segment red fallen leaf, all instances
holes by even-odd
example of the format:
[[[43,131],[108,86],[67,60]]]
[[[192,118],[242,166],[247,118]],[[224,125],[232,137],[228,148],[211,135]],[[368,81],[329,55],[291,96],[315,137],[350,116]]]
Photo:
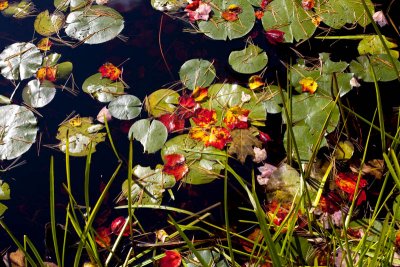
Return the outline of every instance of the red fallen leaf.
[[[358,194],[356,205],[359,205],[366,200],[366,194],[363,188],[367,186],[368,182],[360,176],[360,180],[358,188],[358,192],[356,192],[356,188],[358,176],[358,174],[352,173],[338,173],[336,177],[335,178],[335,183],[338,187],[340,189],[345,192],[349,194],[349,200],[352,201],[354,197],[354,196]]]
[[[225,147],[227,143],[231,141],[232,139],[230,132],[225,128],[221,127],[212,127],[211,130],[208,140],[205,141],[205,146],[212,146],[216,148],[221,150]]]
[[[225,20],[231,22],[233,22],[239,19],[238,14],[236,13],[231,12],[226,10],[221,13],[221,17]]]
[[[227,9],[221,13],[221,17],[227,21],[232,22],[233,22],[239,19],[238,15],[242,12],[242,8],[240,6],[233,4],[231,5],[229,5]]]
[[[189,10],[194,11],[199,7],[200,1],[201,0],[193,0],[192,3],[188,4],[185,8],[185,10]]]
[[[56,81],[56,77],[57,67],[42,67],[37,71],[36,75],[37,79],[41,80],[39,81],[47,80],[52,82]]]
[[[116,235],[119,235],[121,232],[123,227],[126,222],[126,221],[125,217],[121,216],[119,216],[112,221],[111,226],[111,232]],[[130,232],[130,229],[128,225],[125,229],[124,233],[121,235],[125,236],[129,236]]]
[[[274,29],[270,29],[272,30],[268,30],[265,34],[267,39],[270,44],[275,45],[284,41],[284,34],[286,34],[282,31]]]
[[[270,0],[261,0],[260,8],[261,7],[263,9],[265,9],[268,4],[269,4]]]
[[[165,114],[161,115],[158,119],[160,121],[166,126],[168,133],[184,130],[185,121],[184,119],[179,117],[176,113],[172,113],[174,114]]]
[[[194,98],[190,95],[183,95],[179,97],[179,105],[184,108],[191,109],[195,107],[196,106],[196,102]]]
[[[396,233],[395,241],[395,245],[398,250],[400,247],[400,231],[399,229]]]
[[[261,131],[259,131],[259,135],[258,136],[261,142],[265,143],[265,144],[271,141],[272,141],[272,139],[268,134]]]
[[[49,38],[45,37],[47,38],[42,38],[37,44],[38,49],[42,50],[43,51],[48,51],[50,50],[52,45],[53,45],[53,42],[50,41]]]
[[[165,255],[164,257],[160,259],[159,266],[162,267],[179,267],[181,264],[181,256],[179,252],[174,250],[167,250],[169,251],[165,251]]]
[[[262,10],[259,10],[255,11],[255,17],[259,20],[261,20],[264,15],[264,12]]]
[[[216,111],[202,108],[198,109],[195,115],[192,119],[194,123],[198,126],[202,127],[206,127],[212,124],[215,124],[217,120],[217,118]]]
[[[112,63],[106,62],[108,63],[103,64],[98,70],[101,74],[103,78],[108,78],[113,81],[116,81],[120,76],[122,72],[121,71],[118,67],[114,66]]]
[[[323,212],[326,212],[332,214],[340,209],[339,207],[331,197],[322,195],[320,199],[319,206]]]
[[[310,10],[314,8],[315,4],[315,0],[302,0],[302,6],[304,10]]]
[[[97,229],[96,230],[96,231],[98,235],[95,236],[95,240],[98,245],[103,248],[109,247],[111,244],[111,239],[110,234],[111,236],[111,232],[110,228],[106,227],[101,227]]]
[[[208,88],[201,87],[197,86],[193,91],[192,95],[191,95],[195,102],[200,102],[204,100],[208,97]]]
[[[238,129],[247,129],[248,127],[248,116],[250,112],[250,110],[245,109],[238,106],[234,106],[234,107],[229,108],[225,115],[224,120],[223,120],[227,127],[232,130],[233,129],[237,128]]]
[[[176,181],[178,181],[182,179],[186,174],[189,170],[187,164],[186,166],[185,158],[183,155],[179,154],[170,154],[168,155],[164,155],[165,163],[163,168],[163,172],[167,174],[172,175],[174,176]]]
[[[2,11],[8,8],[9,6],[9,4],[7,0],[4,0],[0,1],[0,11]]]

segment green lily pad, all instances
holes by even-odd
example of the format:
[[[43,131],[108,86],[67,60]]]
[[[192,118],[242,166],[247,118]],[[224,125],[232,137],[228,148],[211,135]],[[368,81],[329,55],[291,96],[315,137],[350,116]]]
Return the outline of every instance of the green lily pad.
[[[151,115],[155,117],[159,117],[164,114],[171,113],[175,111],[176,107],[175,105],[179,103],[179,95],[176,91],[169,89],[159,89],[148,96],[145,101],[146,109],[149,113]]]
[[[281,202],[287,201],[291,202],[296,194],[300,188],[301,177],[297,170],[289,165],[284,163],[278,167],[275,171],[273,171],[268,181],[267,185],[268,195],[267,193],[269,199],[273,199],[283,201]]]
[[[8,206],[3,205],[5,204],[0,203],[0,216],[2,216],[8,208],[6,207]]]
[[[209,100],[201,105],[205,108],[210,108],[216,111],[218,118],[222,119],[226,109],[231,107],[243,105],[241,107],[250,110],[248,118],[252,121],[265,121],[267,114],[265,109],[261,103],[259,103],[252,91],[239,85],[235,84],[219,84],[214,84],[208,88],[208,92]],[[242,93],[246,94],[251,96],[251,100],[243,104],[242,103]]]
[[[320,147],[314,148],[314,145],[317,141],[322,130],[322,128],[330,112],[332,112],[326,132],[329,133],[335,129],[339,120],[339,110],[331,98],[317,94],[311,95],[304,94],[300,95],[292,96],[292,127],[294,135],[299,152],[301,161],[307,161],[311,157],[313,150],[327,145],[325,138],[323,138]],[[287,144],[287,131],[285,131],[284,143]],[[282,113],[283,122],[286,123],[286,115]],[[295,157],[295,151],[292,151],[293,156]]]
[[[262,102],[264,106],[268,113],[274,114],[279,113],[283,110],[281,106],[282,102],[281,96],[279,90],[280,90],[278,86],[272,85],[268,85],[263,92],[257,94],[258,99],[262,99]]]
[[[212,63],[206,60],[198,59],[192,59],[185,62],[181,67],[179,73],[181,82],[189,89],[194,90],[197,86],[202,87],[208,87],[213,81],[216,75],[215,69]]]
[[[304,10],[301,4],[301,0],[273,0],[268,6],[262,20],[263,27],[267,31],[274,29],[276,29],[284,32],[284,41],[287,42],[292,43],[294,40],[297,41],[305,40],[311,37],[315,31],[316,27],[312,21],[312,17],[314,16],[314,12]]]
[[[179,9],[184,7],[187,3],[187,1],[185,0],[151,0],[150,2],[154,9],[165,12],[169,11],[170,12],[174,12],[179,10]]]
[[[267,65],[268,59],[266,52],[256,45],[250,44],[245,49],[238,51],[234,51],[230,53],[228,61],[232,68],[234,70],[239,73],[248,74],[254,73],[262,70]]]
[[[370,35],[372,36],[367,36],[362,39],[359,44],[357,49],[360,55],[365,55],[370,54],[374,55],[381,54],[386,54],[386,51],[378,35]],[[385,36],[382,36],[387,46],[390,50],[390,55],[398,60],[399,56],[399,52],[395,50],[391,49],[393,48],[397,48],[397,44],[388,40]]]
[[[124,93],[124,84],[121,82],[114,82],[107,78],[103,78],[101,74],[97,73],[87,78],[84,82],[82,86],[83,91],[89,94],[100,102],[105,103],[109,102],[115,99],[120,96]]]
[[[59,31],[63,26],[65,21],[65,17],[63,13],[56,11],[52,14],[50,15],[48,10],[45,10],[37,15],[34,24],[35,31],[41,35],[46,36],[50,36],[54,34],[59,32]]]
[[[23,80],[32,77],[40,67],[42,62],[42,55],[39,50],[34,44],[21,42],[22,43],[15,43],[6,47],[0,54],[0,65],[1,73],[6,79],[13,80]]]
[[[78,157],[85,156],[89,154],[89,152],[94,153],[96,150],[96,145],[99,143],[104,141],[106,133],[101,132],[97,131],[93,131],[92,127],[94,126],[92,118],[86,117],[77,117],[67,121],[60,125],[56,138],[61,141],[58,146],[61,151],[65,153],[66,149],[67,135],[68,135],[69,144],[68,145],[70,155]]]
[[[338,29],[342,28],[346,24],[358,24],[363,27],[364,27],[370,23],[366,13],[363,5],[361,1],[335,0],[329,0],[325,1],[321,1],[321,5],[316,5],[316,12],[321,18],[324,23],[329,26],[333,28]],[[371,0],[365,0],[365,2],[369,10],[373,15],[374,11],[374,6]]]
[[[198,21],[198,26],[201,32],[202,32],[207,36],[213,39],[218,40],[234,39],[239,38],[244,36],[251,31],[255,22],[254,10],[250,3],[246,0],[213,0],[212,10],[213,14],[211,18],[207,21]],[[234,21],[226,21],[222,16],[222,12],[228,8],[229,6],[234,4],[238,6],[243,10],[238,16],[238,20]]]
[[[109,111],[113,117],[114,117],[121,120],[130,120],[137,117],[140,113],[141,111],[141,107],[142,103],[141,103],[140,99],[135,96],[131,95],[123,95],[111,101],[108,107]]]
[[[224,259],[220,261],[221,254],[218,252],[214,250],[208,249],[196,249],[197,252],[207,265],[207,266],[226,267],[230,266],[226,263]],[[186,266],[191,267],[201,267],[202,265],[197,258],[194,253],[192,253],[185,259],[186,263]]]
[[[25,87],[23,90],[22,95],[24,102],[30,106],[36,108],[40,108],[45,106],[51,102],[55,96],[56,92],[56,90],[54,84],[48,81],[43,81],[42,84],[39,80],[35,79],[36,80],[31,80]]]
[[[150,121],[147,119],[141,119],[143,120],[136,121],[131,127],[129,131],[128,136],[130,138],[132,137],[137,140],[142,144],[144,148],[144,152],[154,153],[162,148],[168,137],[168,133],[167,129],[163,123],[157,120]]]
[[[347,141],[339,141],[337,144],[337,146],[334,154],[336,159],[341,160],[347,160],[351,158],[354,152],[354,146],[351,142],[346,140]]]
[[[80,9],[92,3],[92,1],[90,0],[54,0],[54,5],[56,8],[56,9],[64,12],[67,11],[68,7],[70,7],[70,10],[73,11]]]
[[[155,170],[154,170],[149,167],[143,167],[137,164],[133,169],[133,175],[138,179],[133,179],[133,183],[131,187],[131,194],[132,204],[155,205],[160,205],[162,201],[163,194],[167,188],[170,188],[174,186],[176,182],[174,176],[169,175],[162,173],[162,166],[158,165]],[[122,195],[127,198],[128,192],[128,180],[125,180],[122,185]]]
[[[10,189],[9,185],[5,182],[1,180],[0,181],[0,200],[9,200],[10,198]]]
[[[67,25],[65,31],[68,36],[88,44],[96,44],[106,42],[116,37],[121,32],[124,27],[124,21],[122,16],[116,11],[109,7],[96,5],[89,8],[89,9],[75,11],[69,14],[66,20]]]
[[[42,65],[44,67],[54,67],[58,62],[61,57],[61,54],[56,53],[52,53],[44,57]]]
[[[353,60],[350,64],[350,69],[357,77],[365,82],[373,82],[374,80],[372,71],[370,67],[373,67],[376,77],[376,81],[391,81],[397,79],[399,75],[396,71],[391,62],[387,54],[380,54],[382,55],[361,56],[357,57],[357,61]],[[398,60],[394,60],[398,71],[400,71],[400,63]]]
[[[219,177],[220,172],[224,169],[226,157],[220,150],[210,146],[206,147],[200,142],[191,139],[188,135],[184,134],[175,137],[167,141],[161,151],[162,158],[164,159],[164,155],[175,154],[179,154],[183,155],[189,168],[189,173],[184,177],[184,182],[190,184],[204,184],[212,182]]]
[[[349,64],[341,61],[337,62],[331,61],[329,53],[319,53],[319,59],[322,65],[311,68],[307,67],[302,61],[292,67],[290,79],[292,84],[297,92],[302,93],[302,88],[300,83],[299,83],[301,79],[308,77],[312,78],[316,81],[318,85],[317,92],[327,96],[331,96],[331,91],[332,84],[333,74],[335,74],[338,85],[338,89],[341,97],[348,93],[352,88],[350,81],[353,77],[353,73],[343,73],[347,68]]]
[[[0,95],[0,104],[9,104],[11,103],[11,99],[3,95]]]
[[[0,160],[11,160],[16,158],[28,151],[36,139],[37,129],[37,121],[32,111],[22,106],[14,105],[0,106]]]
[[[32,15],[35,11],[35,7],[31,0],[23,0],[19,1],[10,3],[9,4],[8,8],[7,8],[1,12],[4,16],[11,16],[15,18],[20,19],[25,18]]]
[[[73,64],[70,62],[63,62],[58,64],[57,63],[56,79],[59,80],[68,80],[72,72],[73,68]]]

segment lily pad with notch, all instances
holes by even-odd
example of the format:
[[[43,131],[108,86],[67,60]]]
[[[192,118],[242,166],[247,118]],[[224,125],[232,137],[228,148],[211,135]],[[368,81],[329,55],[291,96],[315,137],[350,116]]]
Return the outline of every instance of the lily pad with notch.
[[[32,111],[31,111],[25,107],[12,104],[10,105],[0,106],[0,160],[11,160],[16,158],[27,152],[35,141],[38,129],[37,126],[37,121]]]

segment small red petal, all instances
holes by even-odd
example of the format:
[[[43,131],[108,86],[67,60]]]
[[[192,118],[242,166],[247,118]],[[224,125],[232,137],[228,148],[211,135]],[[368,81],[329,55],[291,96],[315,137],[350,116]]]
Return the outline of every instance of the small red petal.
[[[181,264],[181,257],[180,253],[174,250],[168,250],[170,251],[165,251],[165,256],[160,260],[159,265],[161,267],[179,267]]]
[[[268,41],[270,43],[274,45],[279,44],[277,43],[282,43],[284,40],[284,34],[286,34],[282,31],[274,29],[268,30],[265,34]]]
[[[261,131],[259,131],[259,135],[258,136],[261,142],[262,141],[263,143],[267,143],[273,140],[271,138],[268,134]]]
[[[189,170],[187,164],[186,166],[185,158],[183,155],[179,154],[170,154],[164,156],[165,163],[164,165],[163,172],[167,174],[172,175],[174,176],[176,181],[180,180],[186,175]]]
[[[160,121],[166,126],[168,133],[184,130],[185,120],[176,114],[164,114],[157,119]]]
[[[106,227],[101,227],[97,229],[96,230],[97,234],[95,238],[96,243],[101,247],[105,248],[110,246],[111,242],[111,236],[110,238],[111,232],[110,228]]]
[[[116,235],[119,235],[122,230],[123,227],[126,222],[126,219],[122,216],[120,216],[118,217],[112,221],[111,226],[111,232]],[[126,227],[124,232],[123,235],[124,236],[129,236],[130,231],[129,227]]]

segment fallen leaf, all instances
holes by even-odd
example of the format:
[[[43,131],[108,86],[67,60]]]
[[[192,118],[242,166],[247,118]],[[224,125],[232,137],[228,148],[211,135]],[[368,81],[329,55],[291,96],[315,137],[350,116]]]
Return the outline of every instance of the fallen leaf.
[[[25,256],[22,250],[18,249],[14,252],[11,252],[10,255],[10,259],[12,266],[13,267],[25,267]]]
[[[118,80],[122,72],[121,71],[118,67],[115,66],[111,63],[107,62],[100,67],[98,71],[100,72],[103,78],[108,78],[112,81],[114,81]]]
[[[257,139],[253,134],[255,130],[254,128],[249,128],[251,129],[236,129],[231,132],[232,140],[231,144],[228,150],[228,154],[232,155],[236,154],[239,160],[243,165],[248,155],[249,156],[254,157],[254,152],[253,147],[261,147],[262,143],[262,142]]]

